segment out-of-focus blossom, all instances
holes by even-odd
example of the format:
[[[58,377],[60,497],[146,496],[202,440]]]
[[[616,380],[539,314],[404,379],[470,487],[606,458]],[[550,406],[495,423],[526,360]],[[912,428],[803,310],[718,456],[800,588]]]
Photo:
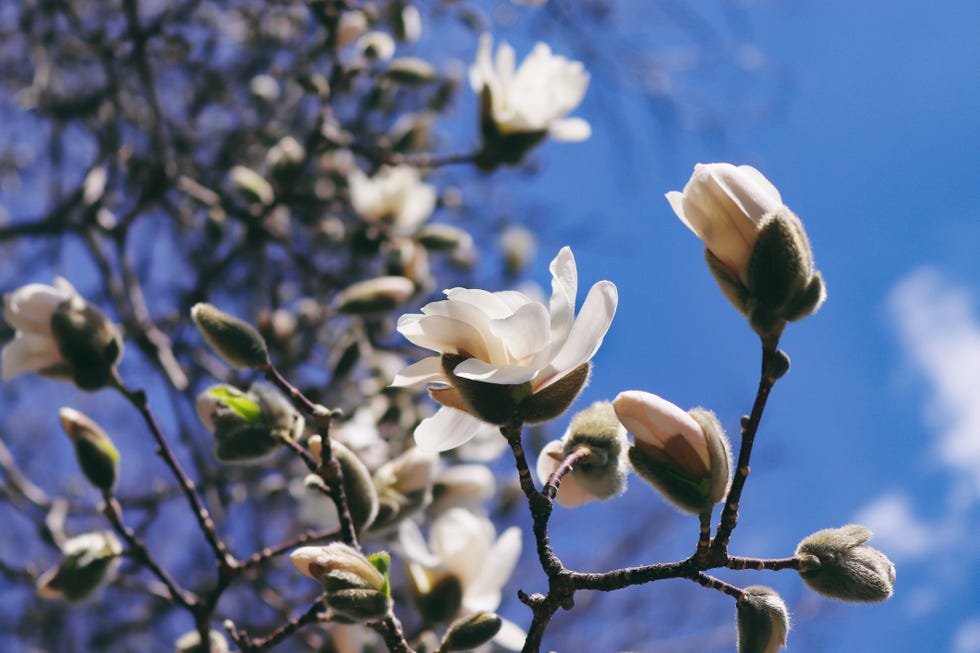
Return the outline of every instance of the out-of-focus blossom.
[[[375,30],[365,33],[357,39],[355,46],[362,53],[365,58],[370,59],[384,61],[390,60],[394,54],[396,46],[393,38],[385,32]]]
[[[489,94],[489,117],[500,134],[543,132],[560,141],[579,141],[589,138],[591,131],[589,123],[580,118],[564,118],[583,100],[589,81],[589,76],[580,62],[569,60],[562,56],[554,55],[547,44],[537,43],[521,65],[515,68],[515,51],[509,44],[503,43],[498,47],[495,59],[492,58],[493,40],[490,34],[483,34],[480,39],[476,60],[469,73],[471,87],[478,94]]]
[[[417,168],[405,165],[383,167],[377,174],[370,178],[357,168],[353,169],[348,176],[349,190],[352,204],[356,212],[366,220],[389,225],[398,233],[411,234],[427,220],[435,209],[437,195],[434,187],[422,181],[421,174]]]
[[[23,373],[36,372],[44,376],[72,381],[82,389],[91,390],[106,386],[115,374],[115,366],[122,353],[122,341],[118,330],[99,309],[82,298],[67,280],[57,276],[53,286],[34,283],[19,288],[4,297],[4,320],[16,330],[14,338],[3,347],[0,365],[4,382]]]
[[[62,547],[63,558],[60,564],[41,575],[37,580],[37,590],[40,597],[47,598],[61,598],[71,602],[84,600],[103,584],[111,580],[119,567],[122,546],[115,534],[110,531],[99,531],[82,534],[65,541]]]
[[[577,271],[571,250],[565,246],[551,264],[553,294],[548,307],[517,291],[489,292],[475,289],[453,288],[445,291],[447,299],[426,305],[420,314],[402,315],[396,329],[415,344],[438,352],[400,371],[391,385],[400,387],[439,383],[429,393],[444,406],[432,417],[425,419],[415,431],[416,442],[422,448],[440,451],[454,448],[473,438],[484,422],[502,424],[518,415],[525,421],[543,421],[563,413],[588,379],[589,362],[598,349],[614,316],[618,298],[615,284],[603,280],[592,286],[578,316],[574,313],[577,290]]]
[[[496,495],[496,479],[489,468],[480,464],[461,464],[448,467],[442,470],[436,475],[433,485],[433,503],[430,509],[433,514],[439,514],[454,507],[467,509],[472,512],[479,512],[486,501]]]
[[[417,526],[411,521],[403,522],[399,532],[400,545],[408,561],[409,574],[422,612],[436,621],[449,621],[459,616],[480,611],[494,611],[500,605],[502,588],[513,571],[521,552],[521,533],[517,527],[511,527],[498,537],[491,521],[460,508],[452,508],[436,518],[431,525],[428,546]],[[507,647],[523,644],[523,637],[514,637],[516,626],[508,624],[494,640]]]

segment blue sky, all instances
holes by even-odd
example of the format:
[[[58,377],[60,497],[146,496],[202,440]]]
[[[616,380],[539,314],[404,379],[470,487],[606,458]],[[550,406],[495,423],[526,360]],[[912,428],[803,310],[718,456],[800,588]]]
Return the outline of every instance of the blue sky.
[[[975,180],[980,169],[980,78],[978,74],[980,18],[974,2],[858,3],[835,0],[818,3],[746,3],[720,38],[734,52],[762,53],[756,63],[779,80],[774,112],[762,120],[710,137],[693,133],[664,135],[636,101],[624,101],[622,114],[609,115],[607,98],[590,97],[579,113],[593,122],[594,138],[581,145],[548,144],[539,154],[544,169],[533,192],[555,207],[537,219],[544,227],[537,280],[548,278],[544,266],[561,244],[571,243],[578,259],[582,287],[604,277],[618,283],[620,310],[599,356],[585,400],[608,398],[623,389],[646,389],[686,406],[702,404],[716,410],[731,433],[751,403],[757,378],[758,344],[745,323],[723,299],[703,264],[700,243],[673,215],[662,193],[683,187],[695,162],[722,161],[754,164],[774,182],[808,228],[818,265],[827,280],[829,299],[817,315],[789,328],[781,343],[794,362],[790,373],[775,388],[760,434],[733,552],[778,557],[790,554],[798,541],[814,530],[860,520],[877,532],[871,543],[891,555],[899,567],[895,596],[883,605],[842,605],[814,596],[791,574],[738,574],[733,582],[774,584],[793,604],[797,619],[789,650],[837,652],[898,651],[980,653],[980,446],[980,193]],[[681,97],[694,92],[696,77],[681,70],[670,80]],[[722,83],[720,100],[740,106],[747,101],[736,84]],[[572,538],[578,516],[559,510],[556,529]],[[633,487],[625,501],[652,502],[648,487]],[[598,508],[588,519],[609,517]]]

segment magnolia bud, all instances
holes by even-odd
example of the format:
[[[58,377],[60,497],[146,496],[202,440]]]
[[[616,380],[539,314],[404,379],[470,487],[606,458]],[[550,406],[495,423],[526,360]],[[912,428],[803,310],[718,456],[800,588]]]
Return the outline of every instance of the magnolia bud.
[[[106,493],[112,493],[118,478],[119,453],[110,439],[95,422],[80,412],[66,407],[59,411],[61,425],[72,441],[81,470],[91,484]]]
[[[381,529],[393,526],[431,502],[431,489],[439,457],[436,453],[423,451],[415,447],[381,466],[374,474],[374,484],[379,496],[379,513],[371,526],[372,532],[377,533]]]
[[[439,650],[444,652],[457,651],[466,651],[474,649],[488,642],[499,632],[502,625],[502,619],[497,615],[491,612],[482,611],[460,618],[451,624],[443,640]]]
[[[352,622],[368,623],[384,619],[389,613],[393,605],[391,597],[381,592],[368,589],[347,589],[329,593],[326,598],[326,603],[340,616]]]
[[[423,226],[417,233],[416,238],[422,246],[431,251],[450,251],[470,248],[473,244],[472,236],[467,232],[459,228],[443,223],[431,223]]]
[[[200,634],[195,629],[184,634],[175,641],[175,653],[229,653],[230,649],[227,640],[222,633],[216,630],[210,630],[208,634],[209,647],[205,648],[201,643]]]
[[[338,295],[335,302],[337,310],[342,313],[359,314],[389,311],[401,304],[411,297],[415,291],[415,285],[411,280],[401,276],[384,276],[355,283],[349,286]]]
[[[805,538],[797,547],[796,556],[803,563],[799,573],[804,582],[813,590],[827,597],[856,602],[882,602],[892,595],[896,574],[894,565],[884,553],[862,544],[872,536],[871,530],[859,525],[852,524],[839,528],[821,530]]]
[[[216,441],[215,456],[223,462],[250,462],[262,459],[274,452],[280,444],[282,438],[296,438],[301,434],[305,424],[304,419],[275,387],[264,383],[254,383],[246,394],[228,385],[213,386],[197,397],[197,410],[202,423],[213,432]]]
[[[420,85],[429,83],[437,79],[437,73],[434,67],[423,59],[415,57],[401,57],[391,61],[386,77],[394,82],[407,85]]]
[[[230,365],[237,368],[263,369],[269,364],[269,357],[265,341],[255,328],[249,324],[224,312],[209,304],[199,302],[190,310],[193,320],[209,345]]]
[[[100,531],[83,534],[67,540],[62,547],[63,559],[59,565],[41,575],[37,580],[37,590],[40,597],[47,598],[63,598],[71,603],[86,599],[99,587],[114,575],[119,563],[122,547],[117,537],[111,531]]]
[[[625,449],[628,445],[625,428],[621,425],[610,402],[598,402],[575,415],[561,441],[547,445],[539,458],[537,472],[542,483],[546,483],[551,475],[565,458],[578,452],[582,456],[574,464],[571,471],[560,484],[556,500],[565,507],[573,507],[589,501],[609,499],[625,491],[628,468]]]
[[[290,554],[290,560],[299,571],[324,585],[329,592],[345,589],[369,589],[382,592],[387,584],[387,578],[364,555],[348,545],[341,542],[334,542],[324,546],[308,546],[297,549]]]
[[[634,435],[635,441],[629,452],[629,458],[636,472],[651,484],[678,509],[695,514],[704,513],[725,496],[730,478],[732,459],[728,440],[716,417],[709,411],[699,408],[687,412],[656,395],[640,391],[626,391],[617,396],[613,403],[617,415],[625,427]]]
[[[736,603],[737,611],[738,653],[776,653],[780,647],[785,647],[787,635],[790,627],[788,611],[783,601],[773,589],[763,586],[751,586],[746,588]]]
[[[378,496],[370,472],[361,460],[346,446],[335,440],[330,440],[332,456],[340,466],[343,477],[343,484],[348,510],[355,529],[359,532],[371,525],[377,516],[379,508]],[[318,434],[309,439],[308,445],[315,458],[321,460],[322,439]],[[314,474],[312,479],[320,479]],[[314,481],[319,484],[322,480]]]

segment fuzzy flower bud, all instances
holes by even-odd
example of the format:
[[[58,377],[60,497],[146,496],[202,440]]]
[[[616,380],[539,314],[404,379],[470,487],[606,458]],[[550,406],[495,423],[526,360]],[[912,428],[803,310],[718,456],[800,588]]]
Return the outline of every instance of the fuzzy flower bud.
[[[357,314],[374,313],[388,311],[408,300],[415,291],[415,285],[411,280],[401,276],[383,276],[351,284],[336,297],[336,309],[342,313]]]
[[[356,623],[368,623],[378,621],[385,618],[389,613],[394,604],[391,597],[381,592],[368,589],[348,589],[327,593],[326,602],[336,614],[346,620]]]
[[[856,602],[878,602],[886,600],[892,595],[896,572],[893,564],[883,552],[863,544],[873,533],[861,525],[852,524],[839,528],[821,530],[805,538],[797,547],[796,557],[802,560],[803,566],[799,571],[800,576],[811,589],[827,597]]]
[[[297,549],[290,554],[290,560],[299,571],[324,585],[328,592],[349,589],[368,589],[383,592],[386,585],[386,578],[364,555],[348,545],[341,542],[334,542],[324,546],[307,546]]]
[[[439,650],[444,652],[459,651],[468,651],[477,648],[490,641],[500,631],[502,624],[501,618],[492,612],[480,611],[461,618],[451,624],[443,640]]]
[[[356,454],[343,444],[331,439],[331,454],[340,466],[343,477],[343,485],[349,512],[355,528],[358,532],[371,526],[378,514],[379,508],[378,494],[371,475],[368,469]],[[308,440],[309,450],[318,461],[322,460],[321,456],[323,444],[321,436],[315,435]],[[320,486],[324,483],[318,475],[308,475],[307,484]]]
[[[83,473],[92,485],[106,493],[112,493],[118,478],[118,470],[120,455],[111,440],[95,422],[81,412],[65,407],[59,411],[60,420],[63,428],[72,441],[80,467]]]
[[[262,459],[274,452],[283,437],[296,438],[302,433],[305,423],[304,419],[275,387],[264,383],[254,383],[246,393],[227,385],[212,386],[198,396],[196,404],[198,415],[204,425],[213,432],[216,443],[215,456],[223,462],[249,462]]]
[[[94,390],[112,383],[115,376],[115,367],[121,356],[123,348],[121,336],[117,328],[99,309],[82,298],[67,280],[59,277],[54,280],[54,285],[30,284],[17,289],[4,297],[4,320],[16,330],[14,339],[2,348],[2,379],[6,381],[20,374],[34,372],[50,377],[71,381],[84,390]]]
[[[750,321],[754,329],[763,336],[784,322],[798,320],[815,312],[826,296],[822,277],[815,269],[810,245],[800,220],[783,204],[779,191],[756,168],[725,163],[698,164],[683,191],[670,191],[666,196],[676,214],[706,244],[706,259],[710,269],[726,296]]]
[[[729,442],[719,422],[711,411],[697,408],[687,412],[656,395],[640,391],[628,391],[619,394],[613,403],[618,418],[635,439],[629,453],[629,459],[637,473],[651,484],[679,510],[698,515],[708,510],[725,496],[730,479],[732,458]]]
[[[608,402],[597,402],[575,415],[561,440],[549,443],[543,450],[537,464],[537,473],[542,483],[546,483],[554,472],[567,457],[577,454],[581,456],[561,482],[556,499],[561,506],[574,507],[590,501],[608,499],[625,492],[628,467],[626,451],[629,444],[626,438],[626,430],[619,422],[612,404]]]
[[[773,589],[763,586],[750,586],[745,589],[743,594],[737,601],[738,653],[776,653],[780,647],[785,647],[787,634],[790,628],[789,615],[784,602]]]
[[[62,547],[63,559],[59,565],[41,575],[37,581],[37,590],[40,597],[47,598],[62,598],[70,602],[77,602],[87,598],[99,587],[113,576],[118,568],[122,547],[117,537],[111,531],[99,531],[80,535],[66,541]]]
[[[265,341],[253,326],[218,309],[210,304],[198,303],[190,310],[193,320],[209,345],[231,366],[244,369],[260,369],[269,365],[269,357]]]

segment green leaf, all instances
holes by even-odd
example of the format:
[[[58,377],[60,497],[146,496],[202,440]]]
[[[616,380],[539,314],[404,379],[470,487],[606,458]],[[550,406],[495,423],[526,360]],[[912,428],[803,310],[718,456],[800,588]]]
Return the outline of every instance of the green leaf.
[[[238,415],[251,424],[257,424],[261,422],[262,414],[261,407],[255,402],[242,393],[230,388],[221,386],[217,386],[208,390],[208,394],[219,399]]]
[[[384,584],[381,591],[387,596],[391,595],[389,579],[389,574],[391,565],[390,556],[387,552],[382,551],[368,556],[369,562],[381,573],[384,578]]]

